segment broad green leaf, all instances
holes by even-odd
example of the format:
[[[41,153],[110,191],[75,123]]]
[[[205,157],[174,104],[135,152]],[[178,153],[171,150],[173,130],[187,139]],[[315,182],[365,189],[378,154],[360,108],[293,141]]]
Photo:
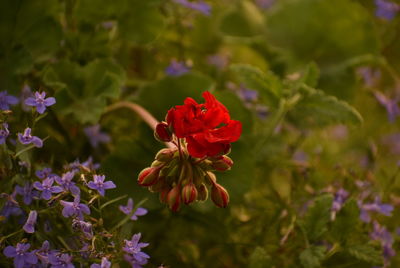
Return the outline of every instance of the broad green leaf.
[[[250,255],[248,268],[265,268],[272,267],[271,261],[271,257],[268,254],[264,248],[260,247],[256,247],[251,255]]]
[[[321,267],[321,262],[325,255],[326,248],[323,246],[310,246],[310,247],[306,249],[301,253],[299,257],[301,263],[304,268],[314,268]]]
[[[308,238],[311,241],[315,241],[319,239],[328,229],[328,224],[330,220],[330,215],[333,198],[331,195],[323,195],[316,198],[313,205],[309,207],[305,217],[302,222]]]
[[[365,244],[360,244],[362,245],[355,245],[349,246],[346,250],[347,253],[358,260],[363,261],[364,261],[371,264],[372,265],[382,265],[383,261],[382,256],[382,252],[369,245]]]
[[[336,123],[344,123],[359,124],[363,121],[361,116],[356,109],[344,101],[340,100],[333,96],[329,96],[322,91],[306,86],[302,86],[299,91],[302,96],[300,101],[296,105],[293,110],[289,112],[289,117],[294,124],[303,127],[320,127]]]
[[[341,242],[345,242],[349,239],[356,228],[359,221],[359,209],[357,203],[354,199],[348,200],[337,214],[335,219],[332,224],[332,233],[334,238]]]

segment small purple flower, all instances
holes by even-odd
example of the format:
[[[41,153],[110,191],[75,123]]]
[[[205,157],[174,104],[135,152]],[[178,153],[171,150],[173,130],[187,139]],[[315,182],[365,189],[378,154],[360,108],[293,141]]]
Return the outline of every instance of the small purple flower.
[[[25,84],[22,88],[20,97],[22,109],[23,110],[26,112],[30,111],[31,109],[29,105],[28,107],[25,103],[25,100],[28,98],[33,96],[32,90],[31,89],[29,85]]]
[[[20,142],[21,143],[25,145],[33,143],[35,146],[39,148],[43,146],[43,141],[39,138],[36,136],[31,136],[31,128],[26,128],[24,132],[24,134],[18,133],[18,138]]]
[[[359,201],[360,215],[360,219],[365,222],[370,222],[371,218],[370,216],[370,212],[377,212],[386,216],[390,216],[393,214],[391,214],[394,208],[391,204],[387,204],[381,203],[380,198],[376,197],[374,202],[372,203],[367,203],[363,204]]]
[[[80,196],[75,196],[74,201],[72,202],[61,200],[60,203],[63,207],[62,214],[65,217],[69,217],[74,216],[78,218],[79,220],[83,220],[84,217],[83,214],[90,214],[90,210],[88,206],[86,204],[80,203]]]
[[[210,5],[209,5],[203,1],[191,2],[187,0],[174,0],[174,2],[179,4],[187,8],[198,11],[203,14],[208,16],[209,15],[211,14],[211,9]]]
[[[382,18],[387,20],[391,20],[395,17],[397,12],[400,10],[400,6],[390,1],[382,0],[375,0],[376,9],[375,14],[377,17]]]
[[[91,181],[88,183],[88,187],[91,189],[97,190],[101,196],[104,196],[106,188],[107,189],[111,189],[116,188],[116,186],[112,181],[108,181],[104,182],[105,178],[105,176],[103,175],[93,175],[93,181]]]
[[[91,171],[98,170],[96,169],[100,168],[100,164],[99,163],[95,163],[94,164],[93,159],[90,155],[86,161],[81,164],[84,168],[85,167]]]
[[[0,144],[4,144],[6,142],[6,138],[9,136],[8,124],[3,122],[2,127],[0,130]]]
[[[70,191],[73,195],[78,195],[80,194],[80,190],[75,184],[72,180],[75,175],[75,172],[73,171],[69,171],[71,172],[66,172],[66,173],[62,175],[62,177],[57,176],[55,179],[58,184],[66,191]]]
[[[180,76],[188,72],[189,72],[190,68],[188,68],[184,62],[179,62],[174,59],[172,61],[171,59],[170,65],[165,69],[165,73],[170,76]]]
[[[48,177],[54,177],[58,175],[52,173],[52,169],[50,168],[44,168],[41,170],[36,170],[35,174],[38,178],[43,179],[47,178]]]
[[[221,70],[225,68],[228,65],[229,61],[228,57],[226,55],[222,54],[215,54],[207,56],[207,60],[208,64],[215,66],[217,69]]]
[[[77,229],[83,232],[86,238],[91,239],[93,236],[92,225],[91,223],[76,219],[73,219],[72,226],[75,229]]]
[[[258,97],[258,91],[246,88],[246,87],[241,86],[238,92],[238,96],[245,102],[253,102],[257,101]]]
[[[11,246],[7,246],[4,250],[3,253],[6,257],[10,258],[14,258],[14,267],[18,268],[22,268],[26,266],[26,265],[35,264],[39,261],[38,260],[34,252],[28,252],[29,247],[30,249],[30,244],[28,243],[18,243],[16,247]]]
[[[398,99],[390,99],[380,92],[379,91],[375,91],[377,92],[374,92],[375,97],[382,106],[385,107],[385,108],[387,112],[389,122],[393,123],[400,114],[400,109],[398,103]]]
[[[41,198],[45,200],[49,200],[51,197],[53,193],[59,193],[63,191],[63,189],[59,186],[53,186],[54,180],[54,178],[48,178],[44,180],[42,181],[44,182],[37,182],[39,181],[34,182],[33,187],[38,190],[42,192],[41,194]]]
[[[132,198],[129,198],[128,201],[127,206],[119,206],[120,211],[127,215],[131,215],[134,205]],[[130,219],[134,221],[138,219],[137,215],[138,216],[146,215],[148,211],[145,209],[140,207],[136,209],[136,210],[133,214]]]
[[[9,218],[10,215],[14,215],[17,216],[22,214],[22,212],[23,212],[18,203],[15,199],[16,192],[12,193],[14,194],[9,195],[4,193],[5,194],[1,194],[1,197],[3,197],[7,198],[7,200],[4,205],[1,211],[0,212],[0,216],[2,216],[6,218]]]
[[[394,256],[395,256],[396,253],[392,247],[394,240],[391,234],[386,228],[386,227],[380,225],[378,222],[374,221],[373,224],[373,230],[370,234],[371,239],[375,240],[380,241],[383,249],[383,255],[385,260],[387,261]]]
[[[33,184],[32,184],[28,182],[22,187],[18,185],[15,188],[16,193],[22,196],[24,204],[29,205],[30,205],[33,199],[33,198],[38,197],[39,193],[35,190],[33,190]]]
[[[341,209],[349,194],[347,191],[342,188],[340,188],[335,194],[331,209],[332,211],[337,212]]]
[[[37,111],[39,114],[43,114],[46,109],[46,107],[53,105],[57,102],[56,101],[54,97],[45,98],[46,94],[46,92],[38,93],[40,92],[35,92],[35,97],[30,97],[25,100],[25,104],[29,106],[35,106]]]
[[[109,261],[108,260],[106,257],[103,257],[101,263],[102,264],[93,264],[89,267],[92,268],[110,268],[111,266],[111,262]]]
[[[105,133],[100,131],[100,125],[98,124],[84,128],[84,132],[89,139],[90,144],[95,148],[97,147],[99,143],[106,143],[110,142],[111,139],[109,135]]]
[[[365,85],[365,86],[370,88],[375,86],[380,79],[381,78],[381,74],[380,70],[374,70],[370,67],[366,66],[365,67],[361,67],[356,70],[357,74],[362,78]]]
[[[49,262],[51,266],[49,267],[52,268],[72,268],[76,267],[72,264],[72,256],[71,256],[67,254],[49,254],[48,257]]]
[[[269,110],[267,106],[261,104],[257,104],[255,107],[255,110],[257,115],[260,119],[264,120],[268,117],[269,113]]]
[[[36,251],[36,254],[38,258],[44,266],[46,268],[48,263],[49,265],[49,261],[48,256],[51,255],[57,254],[59,252],[56,250],[50,250],[50,245],[48,241],[47,240],[43,242],[41,248]]]
[[[1,91],[0,94],[0,110],[9,110],[10,106],[10,105],[14,105],[18,103],[18,98],[14,97],[15,96],[8,95],[7,91]]]
[[[23,227],[24,231],[28,233],[34,233],[35,231],[34,225],[36,224],[37,218],[37,212],[35,210],[31,210],[33,211],[30,211],[28,218],[24,226]]]
[[[125,246],[121,249],[124,251],[129,254],[124,254],[124,259],[128,262],[135,268],[139,268],[143,265],[147,264],[148,260],[147,259],[151,257],[146,254],[147,253],[141,252],[142,247],[146,247],[150,244],[146,243],[139,243],[140,237],[141,237],[141,233],[140,233],[133,235],[131,240],[124,240]]]

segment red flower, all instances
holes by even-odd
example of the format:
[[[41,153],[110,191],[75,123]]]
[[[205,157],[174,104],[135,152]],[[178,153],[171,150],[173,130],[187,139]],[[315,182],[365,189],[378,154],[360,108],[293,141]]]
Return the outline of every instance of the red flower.
[[[187,148],[190,155],[200,158],[206,156],[214,156],[228,151],[230,147],[230,143],[238,140],[241,134],[242,126],[240,122],[235,120],[231,120],[229,113],[225,106],[218,101],[212,94],[206,91],[202,95],[206,102],[203,104],[199,104],[191,98],[185,98],[184,105],[176,106],[169,110],[166,119],[169,126],[172,127],[173,131],[178,138],[185,138],[187,143]]]

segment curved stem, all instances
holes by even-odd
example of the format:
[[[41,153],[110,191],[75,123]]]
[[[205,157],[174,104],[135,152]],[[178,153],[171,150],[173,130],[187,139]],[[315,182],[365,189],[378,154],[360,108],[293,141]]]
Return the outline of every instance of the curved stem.
[[[157,119],[153,116],[145,109],[141,106],[137,104],[131,102],[125,101],[121,101],[107,107],[105,113],[108,113],[115,110],[122,108],[127,108],[133,111],[137,114],[154,130],[155,130],[156,125],[159,123]],[[165,142],[166,146],[170,148],[175,148],[174,144],[170,142]]]

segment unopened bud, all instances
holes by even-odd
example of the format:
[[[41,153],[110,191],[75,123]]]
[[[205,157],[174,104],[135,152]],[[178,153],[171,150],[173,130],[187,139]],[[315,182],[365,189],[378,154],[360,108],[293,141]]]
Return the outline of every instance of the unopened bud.
[[[160,161],[156,160],[152,162],[151,167],[157,167],[163,165],[164,163]]]
[[[164,142],[170,142],[172,139],[172,135],[166,122],[161,122],[157,124],[155,130],[154,135],[157,140]]]
[[[198,192],[194,184],[193,183],[189,183],[184,186],[182,190],[182,200],[185,204],[189,204],[196,200],[198,195]]]
[[[167,202],[170,209],[174,212],[178,211],[180,207],[181,201],[181,192],[180,185],[177,185],[171,189],[168,193],[167,198]]]
[[[167,198],[168,194],[171,189],[172,188],[167,187],[163,188],[160,192],[160,195],[159,196],[160,202],[167,204]]]
[[[156,183],[159,177],[160,168],[156,167],[148,167],[150,168],[145,168],[145,169],[141,171],[138,177],[138,181],[139,185],[144,186],[148,186],[152,185]]]
[[[204,201],[207,200],[208,196],[208,191],[207,187],[203,184],[201,184],[198,188],[198,195],[197,199],[200,201]]]
[[[156,183],[150,186],[149,189],[150,191],[155,192],[159,192],[164,188],[166,184],[165,183],[165,178],[159,175],[159,177]]]
[[[211,198],[215,205],[216,205],[219,207],[224,208],[228,205],[229,201],[229,195],[225,188],[218,184],[214,184],[211,188]]]
[[[223,155],[216,160],[212,162],[211,167],[212,165],[213,169],[220,171],[225,171],[230,170],[233,164],[233,163],[232,159],[225,155]]]
[[[217,179],[216,178],[215,174],[213,172],[207,171],[205,174],[205,181],[208,185],[212,185],[216,184]]]
[[[160,150],[157,154],[155,158],[157,160],[163,162],[168,162],[172,160],[175,152],[176,150],[168,148],[163,148],[165,149]]]

